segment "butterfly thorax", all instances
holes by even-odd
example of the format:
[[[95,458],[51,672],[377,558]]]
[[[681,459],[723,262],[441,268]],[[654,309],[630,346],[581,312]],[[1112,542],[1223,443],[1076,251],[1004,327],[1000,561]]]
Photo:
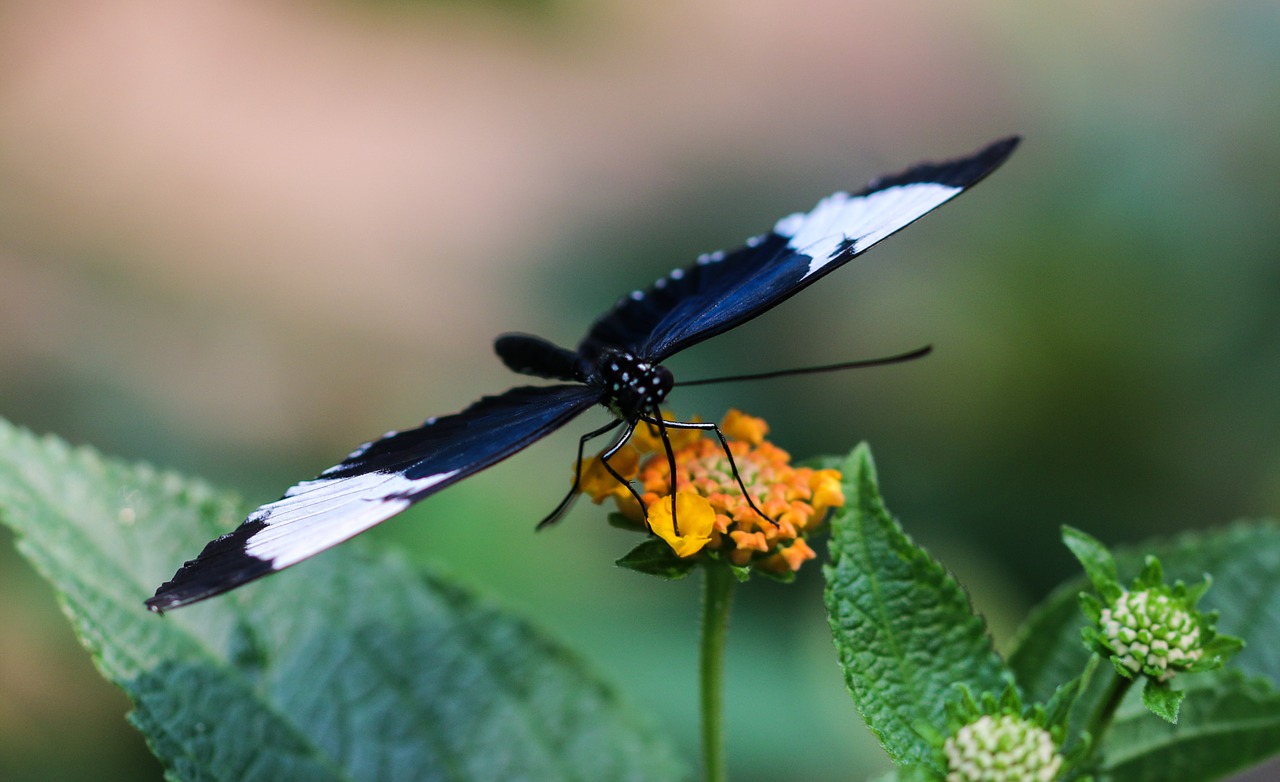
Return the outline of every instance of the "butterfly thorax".
[[[645,361],[627,352],[615,350],[605,350],[599,357],[596,363],[592,384],[601,387],[605,394],[604,404],[616,415],[629,422],[634,422],[642,415],[655,409],[669,394],[674,384],[673,374],[664,366]]]

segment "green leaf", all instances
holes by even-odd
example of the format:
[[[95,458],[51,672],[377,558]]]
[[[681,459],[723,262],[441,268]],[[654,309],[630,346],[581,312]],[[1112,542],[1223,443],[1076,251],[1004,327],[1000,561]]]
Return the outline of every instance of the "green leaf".
[[[794,466],[816,470],[829,469],[841,470],[848,458],[848,454],[842,455],[836,455],[835,454],[814,456],[796,461]]]
[[[761,568],[757,569],[748,567],[739,567],[733,566],[734,572],[740,582],[746,582],[753,574],[774,582],[784,584],[789,584],[794,583],[797,577],[797,573],[789,569],[785,569],[780,572]]]
[[[1134,582],[1134,588],[1139,589],[1148,589],[1164,584],[1164,580],[1162,564],[1157,557],[1149,555],[1144,558],[1144,565]]]
[[[902,766],[895,770],[894,774],[883,778],[880,782],[944,782],[943,776],[937,771],[925,765],[914,764],[907,766]]]
[[[1092,671],[1087,671],[1079,677],[1070,680],[1059,687],[1044,706],[1045,718],[1045,727],[1054,728],[1060,725],[1065,726],[1069,715],[1081,694],[1087,681],[1091,677]]]
[[[952,577],[909,539],[886,510],[880,495],[869,449],[863,444],[855,449],[843,467],[846,506],[832,519],[831,562],[826,568],[828,614],[846,683],[865,721],[896,763],[930,763],[932,748],[911,726],[921,722],[944,728],[946,699],[956,696],[955,685],[966,685],[973,693],[1002,693],[1010,679],[1002,662],[994,652],[983,620],[973,612],[968,597]]]
[[[1080,639],[1087,620],[1083,616],[1078,598],[1082,590],[1090,588],[1084,578],[1077,578],[1054,591],[1047,599],[1033,609],[1016,634],[1008,662],[1025,697],[1032,702],[1045,702],[1061,684],[1080,675],[1092,653]]]
[[[1143,703],[1149,711],[1172,724],[1177,724],[1179,707],[1185,696],[1185,691],[1174,690],[1167,684],[1160,684],[1148,678],[1142,692],[1142,699]]]
[[[1220,635],[1215,635],[1213,639],[1202,647],[1203,653],[1202,661],[1207,669],[1211,666],[1216,667],[1224,661],[1228,661],[1242,651],[1245,645],[1243,639],[1234,636]]]
[[[672,752],[578,661],[529,627],[438,578],[412,569],[393,556],[376,556],[351,543],[290,571],[213,600],[159,617],[145,610],[142,600],[212,536],[230,529],[242,518],[237,501],[202,484],[140,466],[125,466],[52,438],[39,439],[0,420],[0,519],[16,531],[19,549],[56,588],[60,602],[101,672],[129,695],[137,708],[131,717],[174,780],[397,780],[409,778],[491,779],[671,779],[683,773]]]
[[[639,544],[615,563],[620,567],[649,575],[654,575],[670,580],[676,580],[684,578],[698,565],[697,558],[682,558],[675,554],[671,546],[661,539],[651,538]]]
[[[1084,532],[1065,525],[1062,529],[1062,538],[1064,543],[1080,562],[1089,580],[1097,592],[1109,601],[1118,596],[1122,588],[1118,580],[1116,565],[1111,553],[1100,541]]]
[[[606,518],[606,522],[612,527],[634,533],[647,531],[645,527],[619,512],[610,512]]]
[[[1275,753],[1280,744],[1280,694],[1261,679],[1246,679],[1239,671],[1224,670],[1193,676],[1178,676],[1174,681],[1184,692],[1176,725],[1154,718],[1139,698],[1128,698],[1120,707],[1104,741],[1102,764],[1098,778],[1115,782],[1197,782],[1220,778],[1254,765]]]
[[[1171,684],[1187,692],[1175,727],[1153,717],[1137,698],[1129,699],[1104,739],[1104,753],[1121,774],[1113,779],[1206,779],[1248,766],[1280,752],[1280,700],[1256,681],[1246,686],[1240,673],[1280,680],[1280,610],[1280,526],[1273,521],[1240,522],[1221,530],[1183,535],[1171,540],[1157,540],[1115,552],[1120,577],[1127,579],[1139,574],[1149,553],[1159,558],[1167,578],[1194,580],[1209,572],[1215,585],[1204,596],[1200,608],[1220,612],[1216,627],[1228,636],[1242,636],[1248,646],[1231,659],[1227,676],[1220,671],[1178,675]],[[1056,589],[1032,614],[1018,634],[1009,662],[1027,698],[1042,701],[1062,682],[1080,674],[1091,654],[1079,640],[1084,619],[1077,608],[1077,594],[1089,585],[1079,577]],[[1077,729],[1105,695],[1110,666],[1104,666],[1080,697],[1071,724]],[[1219,757],[1219,749],[1240,746],[1239,756]],[[1231,684],[1219,692],[1213,688],[1219,681]],[[1140,769],[1140,776],[1128,776],[1128,769]]]

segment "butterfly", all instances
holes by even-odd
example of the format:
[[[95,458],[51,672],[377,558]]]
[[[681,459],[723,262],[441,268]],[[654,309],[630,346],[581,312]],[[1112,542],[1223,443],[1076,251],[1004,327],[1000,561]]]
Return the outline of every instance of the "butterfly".
[[[716,429],[714,425],[664,421],[659,407],[676,383],[662,362],[679,352],[735,327],[773,308],[887,237],[965,191],[999,167],[1018,146],[1018,136],[995,142],[969,156],[939,163],[924,163],[876,180],[855,194],[839,192],[821,200],[810,212],[790,214],[734,251],[704,254],[692,265],[674,270],[647,289],[632,291],[597,320],[574,350],[531,335],[509,334],[498,337],[494,349],[507,367],[521,374],[559,381],[554,385],[520,386],[480,400],[458,413],[430,419],[416,429],[393,432],[362,446],[312,480],[296,483],[283,497],[252,512],[236,529],[210,542],[195,559],[187,562],[145,604],[157,613],[208,598],[303,561],[403,511],[411,505],[501,461],[554,432],[594,405],[604,405],[614,416],[613,422],[579,439],[579,464],[586,441],[622,425],[623,433],[604,454],[605,464],[641,422],[660,427]],[[556,519],[576,493],[572,491],[543,524]]]

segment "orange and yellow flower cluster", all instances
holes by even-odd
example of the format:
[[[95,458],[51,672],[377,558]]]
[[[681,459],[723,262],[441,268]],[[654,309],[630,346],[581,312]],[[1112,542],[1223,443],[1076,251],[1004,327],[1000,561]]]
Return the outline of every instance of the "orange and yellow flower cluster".
[[[635,482],[646,508],[649,529],[668,543],[679,557],[689,557],[712,551],[736,566],[749,566],[779,574],[798,570],[805,561],[816,557],[804,537],[824,520],[829,509],[844,504],[839,471],[792,467],[788,453],[763,439],[769,430],[765,421],[732,409],[720,424],[741,477],[756,505],[777,524],[760,517],[743,495],[722,447],[715,435],[696,430],[668,429],[676,461],[675,525],[672,520],[670,465],[656,428],[640,423],[629,443],[610,459],[610,465],[622,476]],[[610,475],[596,456],[583,465],[581,490],[598,504],[612,498],[623,515],[642,527],[645,517],[631,492]]]

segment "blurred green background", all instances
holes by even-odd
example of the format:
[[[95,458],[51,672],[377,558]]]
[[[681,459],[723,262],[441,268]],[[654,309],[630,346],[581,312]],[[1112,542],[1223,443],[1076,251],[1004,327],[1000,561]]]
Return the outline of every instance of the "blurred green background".
[[[498,332],[526,329],[570,345],[613,299],[707,250],[734,245],[824,195],[923,159],[957,156],[1015,131],[1026,143],[992,180],[773,313],[670,362],[680,378],[879,356],[933,343],[935,355],[906,367],[683,391],[671,399],[678,414],[717,418],[731,405],[769,419],[775,441],[800,458],[872,442],[890,507],[967,585],[1003,640],[1029,605],[1073,570],[1056,531],[1068,522],[1116,543],[1280,509],[1280,6],[1273,2],[967,3],[724,0],[686,3],[497,2],[7,1],[0,19],[0,416],[117,455],[200,474],[264,502],[386,429],[407,427],[514,383],[490,352]],[[585,503],[556,529],[534,536],[532,526],[561,496],[576,435],[569,430],[366,535],[445,569],[571,644],[695,756],[695,583],[662,584],[611,567],[633,541]],[[727,717],[734,779],[860,779],[885,765],[843,689],[821,606],[819,568],[811,566],[793,588],[755,582],[740,592],[730,643]],[[93,672],[45,586],[0,537],[0,780],[159,780],[160,771],[124,718],[128,702]]]

